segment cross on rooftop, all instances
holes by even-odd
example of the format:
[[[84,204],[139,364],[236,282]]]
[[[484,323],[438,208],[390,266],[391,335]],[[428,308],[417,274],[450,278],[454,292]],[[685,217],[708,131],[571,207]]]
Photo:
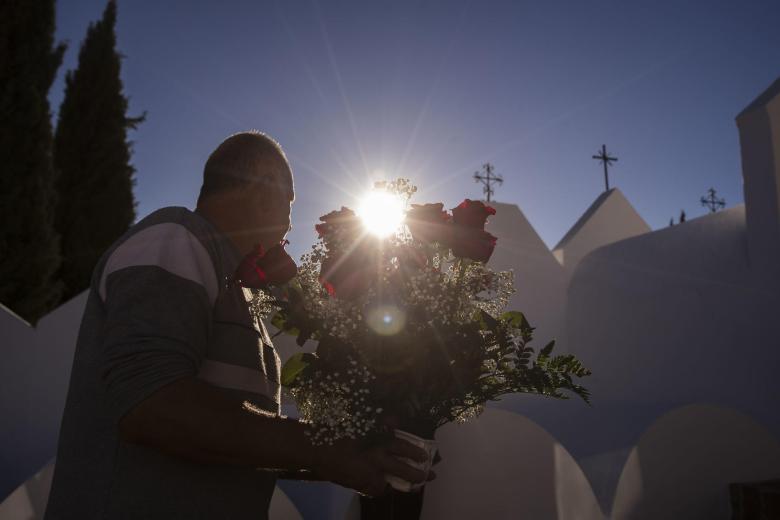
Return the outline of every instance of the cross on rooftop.
[[[724,207],[725,207],[725,199],[721,198],[717,198],[715,189],[709,188],[707,197],[702,196],[700,199],[702,206],[708,207],[712,213],[713,213]]]
[[[603,163],[604,168],[605,184],[605,191],[609,191],[608,168],[612,162],[616,162],[619,158],[609,156],[606,150],[606,145],[602,145],[602,149],[598,155],[593,155],[592,158],[599,160]]]
[[[494,166],[489,163],[485,163],[482,167],[486,175],[481,175],[478,171],[474,173],[475,182],[481,182],[484,186],[483,191],[486,195],[486,199],[489,203],[494,192],[492,184],[495,183],[502,184],[503,180],[502,176],[493,174]]]

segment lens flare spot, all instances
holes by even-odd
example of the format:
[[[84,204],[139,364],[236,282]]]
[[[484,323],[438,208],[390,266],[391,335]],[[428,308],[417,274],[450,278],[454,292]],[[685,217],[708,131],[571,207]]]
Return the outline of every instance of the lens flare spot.
[[[383,336],[389,336],[397,334],[403,329],[406,321],[406,315],[404,311],[395,305],[382,305],[376,306],[368,310],[366,314],[366,324],[376,333]]]

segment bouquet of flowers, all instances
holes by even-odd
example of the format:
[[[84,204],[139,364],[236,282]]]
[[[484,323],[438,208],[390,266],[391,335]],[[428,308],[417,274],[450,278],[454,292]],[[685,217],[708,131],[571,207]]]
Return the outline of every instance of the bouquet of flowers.
[[[318,341],[315,353],[295,353],[283,366],[282,383],[295,399],[302,419],[311,422],[313,443],[330,443],[341,438],[363,438],[382,431],[388,417],[392,417],[402,430],[431,440],[437,427],[451,421],[465,421],[480,414],[486,402],[510,393],[533,393],[567,399],[566,389],[588,401],[588,391],[573,380],[591,373],[572,355],[552,356],[553,340],[536,353],[530,345],[533,329],[521,312],[503,310],[514,290],[512,271],[496,272],[487,265],[498,239],[484,230],[486,219],[496,211],[479,201],[466,200],[448,213],[441,204],[408,204],[416,189],[405,179],[375,185],[376,204],[396,204],[403,219],[397,227],[391,223],[384,234],[370,233],[364,222],[365,216],[343,207],[320,218],[318,241],[302,259],[296,276],[284,288],[283,297],[257,300],[277,310],[271,322],[282,332],[295,335],[300,346],[310,339]]]

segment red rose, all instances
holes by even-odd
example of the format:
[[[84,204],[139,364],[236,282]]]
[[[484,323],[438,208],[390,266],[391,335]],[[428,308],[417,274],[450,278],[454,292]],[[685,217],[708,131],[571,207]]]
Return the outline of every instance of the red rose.
[[[495,247],[497,238],[483,230],[488,217],[496,213],[495,209],[479,201],[465,199],[462,203],[452,210],[453,218],[453,226],[451,246],[454,256],[461,258],[468,258],[482,262],[487,262],[491,256]]]
[[[452,249],[453,255],[459,258],[469,258],[476,261],[483,262],[487,262],[493,253],[497,240],[497,238],[484,230],[465,227],[455,227],[454,232],[453,241],[451,245]]]
[[[331,212],[326,215],[320,217],[321,224],[314,225],[320,237],[327,239],[331,237],[336,233],[340,231],[346,231],[355,234],[360,232],[360,221],[354,212],[350,208],[342,207],[340,210]]]
[[[330,295],[345,300],[353,300],[366,292],[378,277],[374,256],[363,248],[357,248],[348,254],[329,255],[323,260],[321,266],[320,281],[327,290]]]
[[[251,252],[244,257],[236,270],[235,278],[242,287],[264,289],[271,285],[282,285],[297,275],[297,267],[294,261],[287,253],[283,247],[288,243],[286,240],[271,248],[266,252],[260,244],[256,245]]]
[[[432,242],[447,243],[449,239],[451,217],[443,208],[443,203],[420,205],[412,204],[411,208],[406,215],[406,223],[414,239],[423,242]]]
[[[459,226],[483,230],[488,216],[496,214],[496,209],[486,205],[480,201],[465,199],[462,203],[452,210],[454,225]]]

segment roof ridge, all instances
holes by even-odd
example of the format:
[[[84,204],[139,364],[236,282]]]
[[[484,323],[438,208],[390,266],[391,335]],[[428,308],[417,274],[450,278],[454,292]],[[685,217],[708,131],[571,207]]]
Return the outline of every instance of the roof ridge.
[[[591,204],[568,231],[552,249],[553,251],[562,248],[582,227],[603,204],[612,193],[621,191],[615,187],[609,190],[602,192]]]
[[[773,83],[760,94],[744,109],[735,118],[739,119],[748,113],[765,106],[774,98],[780,95],[780,76]]]

